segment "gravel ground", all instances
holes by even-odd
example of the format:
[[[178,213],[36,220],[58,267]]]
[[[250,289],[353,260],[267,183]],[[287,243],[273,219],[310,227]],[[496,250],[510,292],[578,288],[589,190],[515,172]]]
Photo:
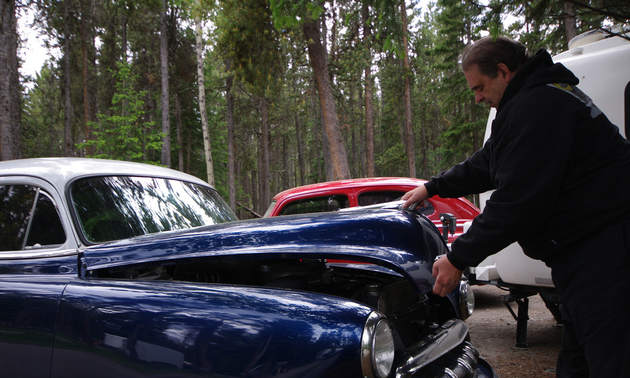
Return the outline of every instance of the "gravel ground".
[[[503,297],[507,292],[491,285],[473,287],[476,301],[475,312],[466,322],[470,329],[470,333],[473,344],[480,352],[481,356],[492,365],[499,378],[511,377],[520,378],[555,378],[555,368],[556,360],[561,344],[562,328],[558,326],[554,318],[545,305],[540,296],[529,297],[529,319],[527,331],[527,339],[528,349],[515,349],[516,337],[516,321],[503,303]],[[513,310],[517,313],[516,303],[511,303]]]

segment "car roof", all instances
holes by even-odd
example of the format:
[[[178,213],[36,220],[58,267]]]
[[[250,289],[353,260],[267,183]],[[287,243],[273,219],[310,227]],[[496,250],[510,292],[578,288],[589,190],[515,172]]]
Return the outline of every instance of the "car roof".
[[[205,181],[188,174],[167,168],[155,165],[140,163],[101,159],[62,157],[64,158],[43,158],[19,159],[0,162],[0,177],[7,176],[26,176],[42,178],[59,188],[63,188],[67,183],[79,177],[116,175],[121,176],[137,176],[171,178],[210,186]]]
[[[425,180],[412,178],[396,177],[378,177],[376,178],[366,178],[350,179],[334,181],[305,185],[285,190],[275,195],[272,199],[277,201],[300,194],[308,193],[311,195],[332,189],[341,191],[344,189],[359,189],[368,187],[389,186],[418,186],[427,182]]]

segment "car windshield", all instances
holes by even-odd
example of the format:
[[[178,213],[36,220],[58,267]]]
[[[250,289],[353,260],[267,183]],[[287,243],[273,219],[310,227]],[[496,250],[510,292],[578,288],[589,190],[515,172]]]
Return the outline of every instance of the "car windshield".
[[[93,243],[107,242],[160,232],[179,230],[237,220],[236,216],[222,198],[212,189],[201,185],[170,179],[145,177],[109,176],[107,177],[94,177],[77,180],[71,186],[72,202],[87,241]]]

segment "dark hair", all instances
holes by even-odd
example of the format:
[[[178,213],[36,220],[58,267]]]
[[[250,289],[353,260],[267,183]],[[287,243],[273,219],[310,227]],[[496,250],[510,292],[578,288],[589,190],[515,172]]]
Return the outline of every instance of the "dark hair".
[[[504,63],[512,73],[516,71],[525,64],[529,57],[526,47],[519,42],[503,36],[497,37],[487,36],[466,47],[461,56],[461,67],[464,72],[468,71],[473,65],[477,65],[479,72],[491,78],[497,78],[497,68],[499,63]]]

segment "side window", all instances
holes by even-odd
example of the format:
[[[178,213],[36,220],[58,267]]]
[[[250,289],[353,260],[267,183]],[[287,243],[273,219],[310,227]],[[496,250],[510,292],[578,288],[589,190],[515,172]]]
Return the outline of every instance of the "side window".
[[[29,216],[32,210],[37,192],[37,188],[29,186],[19,185],[12,185],[8,186],[0,186],[0,251],[21,250],[23,245],[28,225]]]
[[[40,189],[38,197],[37,204],[32,214],[32,219],[25,249],[36,248],[47,246],[51,246],[60,245],[64,243],[66,239],[65,233],[54,202],[52,198],[44,191]]]
[[[419,205],[416,210],[426,216],[429,216],[435,213],[435,207],[430,201],[426,200],[419,204]]]
[[[335,211],[349,207],[349,200],[347,196],[343,195],[328,195],[330,196],[315,197],[296,201],[288,204],[280,211],[279,215],[284,215],[308,213]]]
[[[387,202],[393,201],[398,199],[406,193],[403,191],[372,191],[370,192],[366,192],[359,194],[358,199],[358,206],[365,206]]]
[[[59,216],[52,198],[45,192],[37,187],[26,185],[8,185],[0,187],[0,251],[12,251],[64,244],[66,237]]]

